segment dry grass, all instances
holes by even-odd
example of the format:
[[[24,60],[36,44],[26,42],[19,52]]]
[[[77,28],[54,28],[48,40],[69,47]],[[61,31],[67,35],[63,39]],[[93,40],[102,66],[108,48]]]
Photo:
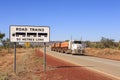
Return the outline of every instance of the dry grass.
[[[17,65],[16,75],[13,71],[13,64],[14,54],[13,54],[14,52],[13,51],[15,50],[11,49],[11,53],[7,53],[7,50],[6,53],[4,49],[2,52],[3,55],[4,53],[4,56],[1,56],[0,59],[0,80],[40,80],[40,77],[36,76],[36,74],[34,74],[38,69],[39,68],[40,70],[40,67],[35,66],[38,65],[40,66],[40,64],[42,65],[41,61],[43,60],[40,58],[33,58],[33,56],[35,52],[35,50],[33,49],[24,49],[20,48],[16,50],[17,52],[17,62],[16,67]]]
[[[120,50],[116,49],[112,49],[108,48],[102,49],[91,48],[87,48],[85,49],[86,55],[88,55],[95,56],[105,58],[116,60],[120,60]]]

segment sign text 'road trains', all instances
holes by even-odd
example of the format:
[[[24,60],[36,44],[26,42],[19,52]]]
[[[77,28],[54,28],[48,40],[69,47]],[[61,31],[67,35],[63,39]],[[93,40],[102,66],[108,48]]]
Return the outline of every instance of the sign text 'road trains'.
[[[44,28],[29,28],[29,31],[40,31],[44,32]],[[16,31],[28,31],[28,28],[16,28]]]

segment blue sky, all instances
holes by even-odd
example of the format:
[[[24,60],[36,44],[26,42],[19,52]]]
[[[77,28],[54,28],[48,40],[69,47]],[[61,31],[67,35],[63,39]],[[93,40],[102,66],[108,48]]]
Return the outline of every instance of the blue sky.
[[[25,25],[44,26],[50,26],[50,39],[53,40],[65,40],[70,39],[71,35],[73,39],[81,39],[81,36],[83,40],[98,41],[103,37],[114,39],[119,42],[120,38],[120,0],[0,0],[0,30],[1,32],[6,34],[6,37],[9,37],[9,26],[12,25]]]

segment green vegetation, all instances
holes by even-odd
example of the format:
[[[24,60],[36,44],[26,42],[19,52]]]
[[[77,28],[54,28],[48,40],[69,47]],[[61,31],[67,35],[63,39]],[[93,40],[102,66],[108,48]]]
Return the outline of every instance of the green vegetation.
[[[5,36],[5,34],[0,32],[0,40],[2,40]]]
[[[9,80],[8,77],[9,76],[4,75],[2,76],[0,76],[0,80]]]
[[[11,39],[7,38],[3,40],[1,40],[3,47],[4,49],[5,47],[5,49],[10,47],[11,45],[12,44],[13,47],[13,44],[11,42],[10,44],[10,40]]]
[[[0,44],[2,40],[5,36],[5,34],[0,32]],[[0,46],[0,50],[1,52],[1,48]]]
[[[86,47],[95,48],[102,48],[100,49],[107,48],[116,48],[120,49],[120,42],[115,42],[114,39],[110,39],[108,38],[102,37],[100,41],[98,42],[94,42],[86,41],[85,44],[86,42]]]

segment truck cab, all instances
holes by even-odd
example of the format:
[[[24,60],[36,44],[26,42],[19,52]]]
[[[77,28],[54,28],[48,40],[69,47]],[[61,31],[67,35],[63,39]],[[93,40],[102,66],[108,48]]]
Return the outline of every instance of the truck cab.
[[[75,40],[71,40],[70,42],[69,40],[69,47],[68,47],[70,51],[71,49],[71,53],[74,54],[83,54],[84,52],[84,46],[82,41]]]

